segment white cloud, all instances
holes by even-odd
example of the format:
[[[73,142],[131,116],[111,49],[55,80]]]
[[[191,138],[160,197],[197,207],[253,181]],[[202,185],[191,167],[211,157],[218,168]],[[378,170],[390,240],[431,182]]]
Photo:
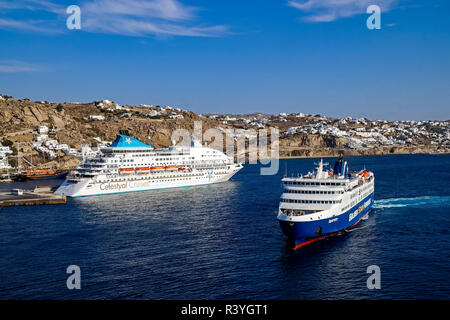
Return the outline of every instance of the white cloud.
[[[18,9],[34,11],[45,11],[54,13],[61,14],[65,12],[65,6],[55,3],[51,1],[41,0],[5,0],[0,2],[0,8],[5,10],[11,10]]]
[[[84,2],[82,7],[85,12],[90,15],[111,15],[143,17],[151,17],[168,20],[189,20],[193,18],[194,14],[197,9],[185,6],[177,0],[117,0],[113,1],[107,0],[93,0]]]
[[[118,0],[114,1],[102,0],[93,0],[85,3],[81,6],[83,18],[82,23],[82,28],[92,32],[111,33],[135,36],[144,36],[149,34],[209,37],[218,36],[227,33],[228,27],[223,25],[209,26],[199,26],[191,24],[195,19],[195,14],[199,9],[186,6],[176,0]]]
[[[12,60],[0,60],[0,73],[8,73],[29,72],[38,72],[45,71],[42,67],[35,65],[30,64],[25,62]]]
[[[359,14],[365,14],[368,6],[374,4],[379,5],[382,11],[389,11],[398,0],[379,0],[375,1],[371,0],[307,0],[303,1],[297,0],[288,0],[288,5],[303,12],[306,15],[301,19],[311,22],[328,22],[343,18],[350,17]]]
[[[18,30],[35,32],[42,33],[61,33],[62,31],[51,27],[47,25],[41,20],[22,20],[6,19],[0,18],[0,29],[14,29]]]
[[[165,35],[209,37],[221,36],[228,33],[228,26],[220,25],[204,26],[198,24],[196,14],[200,9],[195,7],[185,5],[178,0],[83,0],[78,4],[81,9],[81,26],[83,31],[98,33],[108,33],[132,36]],[[46,21],[35,20],[30,22],[8,19],[4,19],[3,23],[0,22],[0,28],[4,28],[46,32],[50,25],[62,32],[65,27],[66,7],[58,4],[53,0],[11,0],[9,1],[0,1],[0,8],[7,11],[22,10],[51,12],[57,14],[59,19],[58,23]]]

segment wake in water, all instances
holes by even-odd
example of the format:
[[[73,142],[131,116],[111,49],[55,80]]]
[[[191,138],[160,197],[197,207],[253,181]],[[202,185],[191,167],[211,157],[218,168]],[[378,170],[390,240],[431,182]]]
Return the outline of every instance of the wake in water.
[[[439,207],[446,206],[450,206],[450,196],[425,196],[423,197],[405,198],[401,198],[381,199],[374,202],[373,208],[378,209],[389,208],[412,207],[420,207],[441,206]]]

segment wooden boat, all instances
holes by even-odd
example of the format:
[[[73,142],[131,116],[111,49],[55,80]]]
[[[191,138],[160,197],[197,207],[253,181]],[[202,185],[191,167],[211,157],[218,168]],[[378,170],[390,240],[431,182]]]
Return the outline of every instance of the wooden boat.
[[[23,180],[34,180],[55,179],[60,179],[65,178],[68,173],[68,170],[45,169],[30,169],[20,175]]]

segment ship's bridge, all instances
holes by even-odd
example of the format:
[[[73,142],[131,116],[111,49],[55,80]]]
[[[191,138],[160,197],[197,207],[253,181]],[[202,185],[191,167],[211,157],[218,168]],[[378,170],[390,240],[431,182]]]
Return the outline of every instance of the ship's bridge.
[[[283,213],[286,210],[291,211],[293,210],[300,215],[307,214],[330,209],[333,206],[341,203],[346,189],[349,183],[349,179],[325,179],[291,178],[283,178],[284,187],[284,191],[281,197],[280,209]]]
[[[318,212],[340,207],[353,200],[357,193],[354,189],[360,187],[362,193],[373,185],[373,173],[364,171],[348,173],[347,163],[342,161],[339,166],[335,166],[335,170],[324,170],[324,164],[321,159],[315,172],[311,172],[304,176],[300,175],[297,177],[286,177],[282,179],[284,187],[284,191],[281,197],[280,206],[281,213],[288,215],[299,216]]]
[[[342,203],[343,197],[345,192],[352,183],[351,177],[344,171],[335,173],[331,170],[323,170],[326,165],[322,160],[317,165],[316,170],[305,175],[300,175],[297,177],[286,177],[282,179],[284,187],[284,191],[281,197],[280,210],[282,213],[300,215],[309,214],[330,209],[334,206]]]

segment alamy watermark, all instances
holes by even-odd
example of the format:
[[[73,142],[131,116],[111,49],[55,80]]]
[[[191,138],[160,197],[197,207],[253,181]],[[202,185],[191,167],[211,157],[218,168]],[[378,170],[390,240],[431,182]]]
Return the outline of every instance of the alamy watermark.
[[[79,6],[75,5],[71,5],[66,9],[66,13],[70,15],[67,19],[66,21],[66,25],[69,30],[77,30],[81,29],[81,10]]]
[[[366,273],[371,274],[366,281],[367,287],[370,290],[377,289],[381,289],[381,271],[379,266],[375,265],[372,265],[367,267]]]
[[[79,266],[75,265],[71,265],[67,267],[66,272],[66,273],[71,275],[66,279],[66,285],[69,290],[77,289],[77,290],[81,289],[81,270]]]
[[[371,14],[368,18],[366,22],[366,25],[369,30],[372,30],[377,29],[377,30],[381,29],[381,8],[377,5],[370,5],[369,7],[368,5],[366,12],[367,14]]]

